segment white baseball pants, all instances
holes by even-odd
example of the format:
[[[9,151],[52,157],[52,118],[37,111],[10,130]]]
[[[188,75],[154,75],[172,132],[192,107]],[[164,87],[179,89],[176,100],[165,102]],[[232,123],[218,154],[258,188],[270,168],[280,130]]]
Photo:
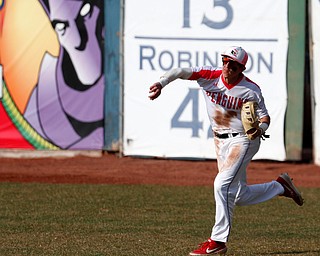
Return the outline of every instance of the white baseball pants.
[[[246,169],[253,156],[258,152],[260,145],[260,138],[252,141],[247,138],[246,135],[239,135],[235,137],[224,139],[214,138],[216,147],[217,161],[219,172],[216,177],[214,183],[214,192],[216,207],[215,223],[212,230],[211,239],[216,241],[227,242],[231,227],[233,214],[235,205],[240,205],[242,206],[255,204],[263,202],[283,193],[284,190],[281,184],[275,181],[272,181],[268,183],[252,185],[247,185]]]

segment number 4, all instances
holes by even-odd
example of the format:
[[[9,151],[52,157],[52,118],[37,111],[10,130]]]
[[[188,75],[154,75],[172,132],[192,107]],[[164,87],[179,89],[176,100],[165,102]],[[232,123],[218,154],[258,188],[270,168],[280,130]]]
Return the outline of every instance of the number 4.
[[[171,123],[171,127],[174,128],[183,128],[192,129],[192,137],[199,137],[199,129],[202,129],[204,123],[199,121],[199,90],[197,89],[189,89],[189,91],[176,112],[172,118]],[[190,121],[181,121],[181,116],[185,109],[188,104],[192,104],[192,120]]]

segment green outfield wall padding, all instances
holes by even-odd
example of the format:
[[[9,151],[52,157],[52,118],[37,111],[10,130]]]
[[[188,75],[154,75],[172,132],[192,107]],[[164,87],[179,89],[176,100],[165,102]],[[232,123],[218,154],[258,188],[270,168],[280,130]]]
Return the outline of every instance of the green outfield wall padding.
[[[288,98],[285,125],[285,143],[287,156],[287,160],[302,160],[303,134],[303,112],[304,100],[305,54],[306,16],[306,1],[288,0],[288,21],[289,37],[288,54],[287,77],[287,82]]]
[[[106,0],[105,3],[105,49],[105,81],[106,85],[105,90],[105,142],[104,150],[118,151],[120,146],[120,136],[121,122],[120,118],[122,117],[121,111],[122,111],[121,105],[120,84],[120,53],[121,21],[120,0]]]

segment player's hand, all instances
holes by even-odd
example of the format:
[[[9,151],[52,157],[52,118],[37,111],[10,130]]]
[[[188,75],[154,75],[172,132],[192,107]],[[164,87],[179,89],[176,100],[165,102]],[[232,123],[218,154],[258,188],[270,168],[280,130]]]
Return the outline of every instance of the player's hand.
[[[152,93],[149,96],[150,100],[153,100],[160,96],[162,88],[161,84],[158,82],[156,83],[155,83],[151,86],[150,87],[149,93]]]

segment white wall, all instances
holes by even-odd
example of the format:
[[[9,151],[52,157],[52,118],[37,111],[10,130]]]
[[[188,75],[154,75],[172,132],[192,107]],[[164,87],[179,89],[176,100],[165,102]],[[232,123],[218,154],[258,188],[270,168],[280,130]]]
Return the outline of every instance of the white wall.
[[[160,1],[132,0],[127,0],[125,7],[124,60],[125,64],[124,75],[124,155],[142,155],[164,157],[215,158],[213,140],[211,136],[209,123],[202,94],[199,90],[196,82],[178,80],[168,85],[163,91],[162,96],[153,102],[148,99],[149,86],[158,80],[161,75],[169,68],[208,65],[221,66],[221,52],[231,45],[241,45],[249,54],[249,58],[246,75],[261,87],[272,122],[268,132],[272,137],[262,142],[260,150],[254,159],[285,160],[284,135],[284,119],[287,102],[286,79],[286,69],[288,38],[287,19],[287,0],[274,1],[270,0],[215,1],[211,0],[164,0]]]

